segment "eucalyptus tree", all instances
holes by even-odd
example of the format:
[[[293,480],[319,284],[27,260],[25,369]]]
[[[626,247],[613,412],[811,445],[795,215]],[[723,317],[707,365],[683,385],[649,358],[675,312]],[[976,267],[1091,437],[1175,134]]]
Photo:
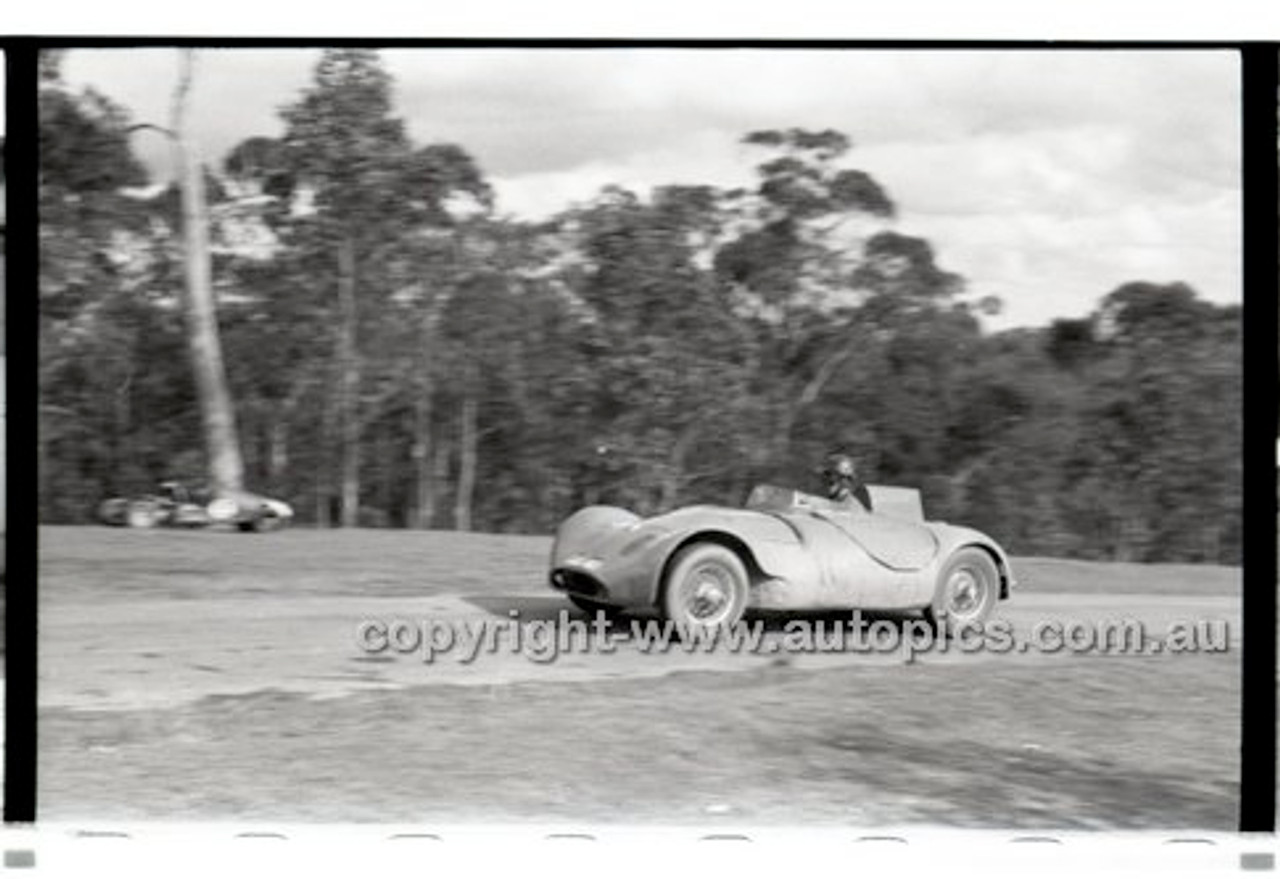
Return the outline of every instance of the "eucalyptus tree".
[[[126,237],[145,234],[147,219],[140,202],[125,193],[147,182],[147,172],[129,145],[131,121],[125,109],[95,89],[73,90],[62,78],[60,51],[41,54],[38,97],[39,181],[40,405],[38,439],[41,515],[73,518],[98,495],[133,477],[131,442],[135,380],[139,373],[137,300],[130,295],[130,267],[120,251]]]
[[[482,211],[491,204],[491,191],[470,156],[453,145],[414,147],[403,120],[393,113],[392,79],[375,50],[333,49],[322,52],[309,85],[281,113],[286,129],[279,141],[257,138],[240,145],[228,159],[228,170],[240,177],[253,179],[275,203],[269,216],[285,246],[311,254],[311,283],[333,295],[331,389],[322,430],[325,445],[336,450],[342,526],[356,525],[359,513],[362,429],[368,420],[362,412],[365,367],[360,331],[365,312],[379,310],[407,279],[394,277],[393,268],[406,265],[403,255],[428,250],[431,232],[453,226],[455,203],[462,196]],[[419,302],[425,315],[432,309],[433,291],[420,287]],[[429,406],[431,387],[420,384],[414,393]],[[420,467],[430,458],[424,451]]]
[[[849,281],[861,258],[861,244],[869,225],[893,218],[896,206],[878,182],[865,172],[843,166],[843,160],[853,145],[840,131],[792,129],[752,132],[743,141],[765,152],[765,159],[757,166],[758,184],[754,191],[736,193],[731,209],[741,218],[735,225],[736,233],[720,246],[713,260],[718,276],[732,291],[736,311],[758,337],[761,381],[756,384],[757,424],[763,426],[753,456],[756,468],[767,471],[785,466],[796,422],[850,358],[867,345],[854,314],[861,303]]]
[[[744,428],[740,418],[755,340],[742,327],[723,288],[711,270],[707,248],[721,231],[722,213],[718,191],[710,187],[660,186],[647,199],[625,189],[606,190],[592,203],[561,218],[572,231],[580,260],[571,287],[582,303],[581,333],[595,351],[594,385],[588,394],[597,421],[591,446],[607,450],[599,468],[605,485],[626,501],[644,509],[671,508],[695,480],[718,482],[731,475],[736,441]]]
[[[209,220],[204,171],[192,130],[192,97],[195,57],[194,49],[182,49],[179,58],[179,77],[174,89],[170,134],[181,196],[181,224],[183,240],[185,293],[183,298],[191,360],[197,388],[212,486],[218,492],[235,492],[243,489],[244,470],[233,403],[228,387],[217,320],[209,242]]]

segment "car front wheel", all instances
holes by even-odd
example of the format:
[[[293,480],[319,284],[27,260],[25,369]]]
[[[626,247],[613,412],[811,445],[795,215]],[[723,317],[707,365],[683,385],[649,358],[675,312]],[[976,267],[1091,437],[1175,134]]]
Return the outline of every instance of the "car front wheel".
[[[662,601],[662,609],[666,617],[677,624],[707,629],[731,626],[740,620],[748,605],[749,579],[743,562],[731,549],[715,543],[694,543],[679,551],[673,560],[665,580]]]

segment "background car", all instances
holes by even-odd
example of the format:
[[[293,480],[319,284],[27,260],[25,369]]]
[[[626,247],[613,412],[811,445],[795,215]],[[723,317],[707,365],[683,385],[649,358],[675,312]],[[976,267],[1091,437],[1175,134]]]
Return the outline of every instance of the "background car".
[[[206,489],[189,487],[179,481],[168,481],[160,484],[156,493],[130,498],[112,498],[102,502],[97,513],[104,524],[140,528],[167,527],[204,527],[221,524],[233,525],[242,531],[270,531],[289,525],[293,517],[293,511],[289,504],[245,491],[215,493]]]

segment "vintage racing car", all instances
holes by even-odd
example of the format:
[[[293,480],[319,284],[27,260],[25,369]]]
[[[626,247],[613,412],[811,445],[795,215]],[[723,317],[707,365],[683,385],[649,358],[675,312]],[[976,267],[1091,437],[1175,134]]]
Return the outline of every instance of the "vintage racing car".
[[[161,482],[156,493],[133,498],[110,498],[101,503],[98,510],[100,520],[105,524],[138,528],[169,527],[203,527],[222,524],[233,525],[242,531],[266,531],[284,527],[293,518],[293,510],[288,504],[244,491],[215,493],[207,490],[192,489],[178,481]]]
[[[685,507],[647,520],[619,507],[591,506],[577,511],[559,526],[552,550],[550,584],[587,612],[656,611],[677,623],[708,628],[735,623],[747,609],[809,611],[841,609],[918,610],[948,628],[984,621],[1015,584],[1007,554],[994,540],[978,531],[925,519],[918,490],[866,485],[871,510],[856,502],[842,504],[793,490],[759,485],[742,508],[706,505]]]

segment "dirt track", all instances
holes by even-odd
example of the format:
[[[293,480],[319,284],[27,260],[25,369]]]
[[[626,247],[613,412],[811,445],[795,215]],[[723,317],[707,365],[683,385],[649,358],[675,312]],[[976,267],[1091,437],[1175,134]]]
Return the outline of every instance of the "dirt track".
[[[418,599],[396,598],[307,597],[291,599],[210,597],[196,602],[145,599],[68,607],[49,606],[42,620],[40,702],[48,707],[121,709],[176,706],[206,697],[275,689],[308,696],[334,697],[365,689],[445,684],[486,685],[520,682],[645,678],[680,671],[750,671],[785,658],[798,669],[903,664],[901,652],[790,653],[781,648],[784,635],[773,621],[767,621],[768,645],[779,652],[735,653],[723,649],[710,653],[688,653],[676,645],[662,653],[642,651],[626,642],[613,653],[567,652],[547,662],[545,652],[515,652],[506,640],[494,653],[443,652],[427,663],[422,650],[368,652],[357,644],[357,629],[362,621],[454,624],[458,627],[509,620],[508,610],[519,610],[518,620],[558,622],[562,611],[585,620],[567,601],[544,592],[483,596],[459,594]],[[1178,620],[1226,620],[1234,638],[1240,633],[1238,601],[1222,596],[1163,596],[1155,603],[1149,594],[1086,595],[1066,594],[1023,595],[999,612],[1019,632],[1028,632],[1040,620],[1080,623],[1135,619],[1157,633]],[[918,656],[916,662],[985,664],[1060,661],[1057,655],[950,654]],[[821,617],[830,630],[844,617]]]
[[[993,813],[1063,826],[1231,826],[1238,732],[1239,573],[1230,569],[1151,568],[1026,561],[1020,566],[1024,587],[999,612],[1020,635],[1046,619],[1062,623],[1138,619],[1156,636],[1175,621],[1225,620],[1233,642],[1226,654],[1137,657],[978,653],[925,656],[907,667],[900,653],[645,653],[624,642],[614,654],[576,653],[543,663],[507,649],[463,663],[450,654],[424,664],[419,655],[369,654],[357,645],[356,630],[363,620],[455,622],[556,620],[571,605],[542,586],[546,539],[367,532],[339,535],[301,532],[264,536],[44,528],[41,551],[40,668],[42,818],[106,812],[134,816],[377,818],[559,816],[654,820],[728,801],[731,815],[770,820],[940,821],[971,826]],[[707,722],[717,729],[754,703],[771,705],[730,725],[729,757],[785,729],[830,728],[810,752],[761,754],[773,787],[737,777],[717,758],[672,767],[657,759],[655,788],[619,779],[625,808],[601,789],[618,762],[634,759],[636,724],[645,724],[643,750],[703,748]],[[482,781],[511,759],[501,744],[555,726],[558,735],[592,740],[585,783],[550,792],[546,778],[486,794]],[[412,792],[371,794],[358,768],[380,735],[423,769],[425,787],[455,773],[451,790],[426,805]],[[831,749],[876,769],[841,786],[802,768]],[[995,784],[989,808],[967,811],[974,779],[1015,769],[1014,793]],[[339,766],[318,801],[297,802],[309,767]],[[662,702],[702,707],[707,716],[666,730]],[[394,721],[419,717],[436,732],[431,738],[406,736]],[[279,755],[315,749],[300,770],[281,769]],[[660,778],[666,772],[698,793],[689,804]],[[245,722],[216,734],[223,717],[235,715]],[[783,806],[768,791],[795,788]],[[863,790],[857,809],[849,807],[849,790]],[[770,639],[780,640],[780,621],[772,620]]]

